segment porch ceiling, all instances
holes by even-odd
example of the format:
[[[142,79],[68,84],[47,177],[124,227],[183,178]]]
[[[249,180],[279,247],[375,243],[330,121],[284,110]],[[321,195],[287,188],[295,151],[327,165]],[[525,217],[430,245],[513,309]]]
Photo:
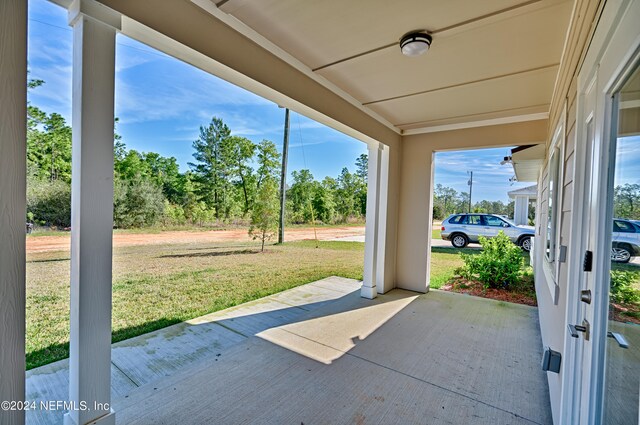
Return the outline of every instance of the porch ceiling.
[[[221,11],[231,15],[300,62],[312,72],[328,81],[397,127],[404,130],[519,116],[538,116],[547,113],[560,61],[573,1],[568,0],[489,0],[481,2],[454,0],[443,2],[432,0],[399,0],[394,2],[358,0],[351,1],[333,0],[318,2],[301,2],[293,0],[217,0],[216,4]],[[418,57],[406,57],[401,54],[397,41],[411,30],[425,30],[433,34],[433,43],[428,53]]]

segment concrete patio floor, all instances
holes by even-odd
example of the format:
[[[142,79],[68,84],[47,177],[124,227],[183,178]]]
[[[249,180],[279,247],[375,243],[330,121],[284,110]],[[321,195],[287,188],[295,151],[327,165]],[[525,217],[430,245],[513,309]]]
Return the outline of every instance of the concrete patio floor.
[[[422,295],[398,289],[370,301],[359,297],[359,281],[332,277],[113,345],[113,400],[118,424],[236,424],[240,423],[297,424],[551,424],[546,377],[540,369],[541,347],[536,308],[437,291]],[[65,400],[68,385],[65,361],[28,372],[28,399]],[[61,423],[61,412],[29,412],[28,424]]]

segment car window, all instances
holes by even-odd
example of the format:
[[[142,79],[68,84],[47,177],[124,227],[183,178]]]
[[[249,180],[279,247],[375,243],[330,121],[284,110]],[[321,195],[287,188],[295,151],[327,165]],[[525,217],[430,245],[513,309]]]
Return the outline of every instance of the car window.
[[[635,233],[635,229],[633,225],[631,223],[624,221],[615,220],[614,223],[614,232],[633,233]]]
[[[461,224],[480,225],[482,224],[482,221],[481,216],[477,215],[466,215],[468,216],[464,216],[464,218]]]
[[[485,224],[489,226],[502,227],[505,222],[501,219],[495,216],[485,216]]]
[[[464,216],[457,215],[452,217],[447,221],[452,224],[460,224],[463,217]]]

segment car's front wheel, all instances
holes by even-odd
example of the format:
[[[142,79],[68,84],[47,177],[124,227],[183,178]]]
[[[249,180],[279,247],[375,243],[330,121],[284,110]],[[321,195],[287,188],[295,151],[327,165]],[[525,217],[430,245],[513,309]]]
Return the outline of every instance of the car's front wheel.
[[[455,234],[451,239],[451,241],[452,245],[456,248],[463,248],[469,243],[468,239],[465,235],[461,234]]]
[[[531,251],[531,247],[532,243],[531,237],[527,236],[520,239],[518,244],[524,251],[529,252]]]
[[[626,246],[618,246],[616,247],[612,247],[611,252],[611,261],[619,263],[628,263],[631,257],[631,253]]]

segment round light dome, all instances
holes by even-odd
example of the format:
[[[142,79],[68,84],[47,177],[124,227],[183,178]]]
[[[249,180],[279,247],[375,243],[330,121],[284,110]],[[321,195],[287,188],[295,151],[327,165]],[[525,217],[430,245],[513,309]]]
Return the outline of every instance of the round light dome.
[[[430,46],[432,41],[432,37],[428,34],[420,32],[415,33],[411,33],[403,37],[400,42],[400,47],[403,54],[407,56],[417,56],[423,54],[428,50]]]

